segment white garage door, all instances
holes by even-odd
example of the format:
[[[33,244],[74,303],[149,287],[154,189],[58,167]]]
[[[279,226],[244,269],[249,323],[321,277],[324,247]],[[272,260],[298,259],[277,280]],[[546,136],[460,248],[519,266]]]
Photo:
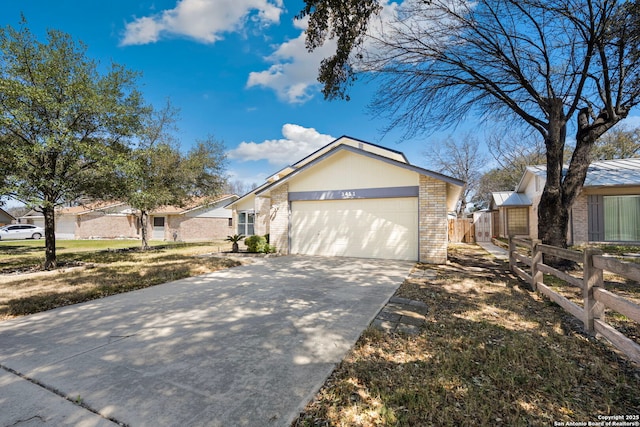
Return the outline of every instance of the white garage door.
[[[413,260],[418,260],[418,198],[362,199],[314,201],[293,201],[291,208],[291,253],[312,255]]]
[[[56,223],[55,234],[57,239],[75,239],[75,226],[76,222],[75,217],[71,216],[60,216],[56,219]]]

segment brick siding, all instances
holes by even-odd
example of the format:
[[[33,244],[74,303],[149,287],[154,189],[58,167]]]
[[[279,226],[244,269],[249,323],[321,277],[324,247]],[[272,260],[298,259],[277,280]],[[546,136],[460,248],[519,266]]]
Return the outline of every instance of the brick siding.
[[[235,223],[230,227],[228,218],[200,218],[188,217],[181,215],[169,215],[166,220],[165,225],[165,240],[173,241],[173,240],[186,242],[193,241],[200,241],[223,240],[228,236],[235,234]]]
[[[271,192],[270,227],[270,244],[275,246],[279,253],[289,254],[289,212],[288,189],[288,184],[283,184]]]
[[[447,190],[445,182],[426,176],[420,174],[419,189],[419,261],[431,264],[442,264],[446,262],[447,256],[448,235],[447,212]]]
[[[255,196],[255,213],[254,234],[262,236],[269,234],[270,230],[270,223],[269,223],[271,203],[271,199],[266,197],[261,197]]]
[[[582,244],[588,242],[588,196],[582,192],[576,199],[571,210],[571,227],[568,231],[572,238],[570,243],[575,244]]]
[[[100,238],[140,238],[136,217],[132,215],[121,216],[111,215],[107,215],[98,212],[91,213],[76,217],[75,238],[79,239]]]

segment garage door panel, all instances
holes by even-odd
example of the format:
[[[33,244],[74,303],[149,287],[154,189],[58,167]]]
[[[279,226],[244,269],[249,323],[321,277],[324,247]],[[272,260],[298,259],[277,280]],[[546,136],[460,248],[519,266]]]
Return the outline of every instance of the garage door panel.
[[[417,210],[417,198],[400,198],[396,199],[367,199],[320,201],[292,201],[291,236],[291,252],[310,255],[339,256],[416,260],[418,255]]]

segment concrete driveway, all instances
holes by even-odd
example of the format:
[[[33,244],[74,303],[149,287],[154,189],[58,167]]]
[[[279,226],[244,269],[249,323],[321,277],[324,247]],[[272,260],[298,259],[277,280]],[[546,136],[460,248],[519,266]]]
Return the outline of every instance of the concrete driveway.
[[[287,256],[260,260],[253,264],[20,318],[0,323],[0,426],[51,425],[100,426],[118,423],[133,426],[251,426],[262,425],[287,426],[324,382],[326,378],[408,274],[413,266],[412,262],[358,259]]]

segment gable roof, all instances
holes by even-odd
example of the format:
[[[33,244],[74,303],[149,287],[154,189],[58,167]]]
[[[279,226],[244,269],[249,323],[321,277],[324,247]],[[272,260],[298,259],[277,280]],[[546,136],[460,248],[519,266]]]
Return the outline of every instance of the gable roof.
[[[341,151],[346,151],[366,156],[405,169],[443,181],[454,186],[461,187],[465,184],[463,181],[435,172],[415,166],[373,153],[356,148],[349,145],[343,145],[341,144],[334,147],[298,168],[293,172],[281,179],[272,183],[265,187],[255,192],[256,195],[260,195],[285,183],[293,177],[333,155]]]
[[[3,209],[0,208],[0,214],[9,218],[12,220],[15,220],[16,218]]]
[[[621,159],[607,160],[592,162],[589,166],[583,187],[601,187],[624,186],[633,186],[640,185],[640,158]],[[546,165],[526,166],[526,171],[516,189],[516,191],[523,191],[527,181],[527,174],[540,177],[546,180]],[[563,166],[563,175],[567,173],[568,165]]]
[[[153,215],[163,214],[172,215],[182,215],[204,207],[210,207],[230,199],[235,199],[230,201],[232,202],[238,198],[238,196],[234,194],[230,195],[222,195],[215,199],[210,200],[204,197],[195,199],[187,205],[182,207],[176,206],[163,206],[150,212]],[[226,204],[219,207],[226,207]]]
[[[462,188],[464,181],[432,171],[415,166],[410,164],[406,157],[402,152],[347,136],[342,136],[295,163],[282,169],[275,174],[270,176],[267,181],[253,190],[227,205],[228,208],[238,203],[251,196],[263,194],[272,189],[276,188],[301,172],[309,168],[330,156],[340,151],[344,150],[363,155],[406,169],[441,180],[453,186]]]
[[[84,203],[78,206],[64,207],[56,210],[56,214],[80,216],[95,212],[102,212],[119,208],[117,214],[132,214],[136,211],[124,202],[111,201],[105,202],[101,201]],[[223,195],[211,200],[203,197],[194,199],[191,203],[183,207],[175,206],[163,206],[150,212],[149,214],[182,215],[204,207],[209,207],[226,201],[232,199],[238,199],[237,195],[234,194],[230,195]],[[20,218],[39,218],[43,216],[41,213],[32,210]],[[225,205],[219,207],[227,207]]]

